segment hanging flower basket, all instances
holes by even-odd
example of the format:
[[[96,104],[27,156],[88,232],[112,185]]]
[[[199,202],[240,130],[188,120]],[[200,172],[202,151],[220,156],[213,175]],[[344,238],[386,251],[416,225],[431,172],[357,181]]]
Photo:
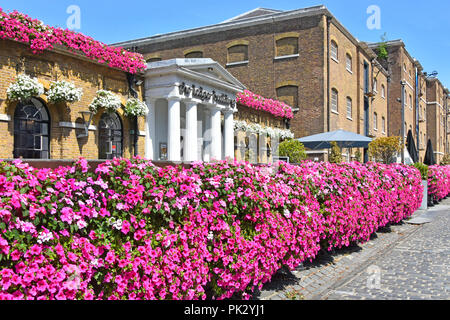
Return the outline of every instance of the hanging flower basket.
[[[49,102],[54,103],[60,103],[64,102],[71,103],[75,102],[80,101],[84,91],[80,88],[76,88],[73,83],[62,80],[63,81],[52,82],[49,90],[47,94]]]
[[[124,115],[131,118],[133,117],[146,116],[148,112],[148,110],[147,105],[143,102],[135,98],[129,98],[124,108]]]
[[[105,108],[108,113],[113,113],[117,111],[121,106],[121,102],[119,97],[113,93],[109,91],[105,90],[98,90],[97,93],[96,97],[94,98],[92,102],[89,106],[89,110],[95,114],[97,113],[99,108]]]
[[[250,124],[244,121],[240,121],[236,120],[234,123],[234,127],[236,131],[241,131],[252,134],[266,135],[272,138],[278,138],[282,140],[289,139],[294,139],[294,134],[290,130],[286,129],[281,129],[268,127],[264,127],[259,124],[254,123]]]
[[[32,78],[25,74],[20,74],[17,78],[16,82],[12,83],[7,90],[7,96],[8,100],[13,101],[17,101],[22,102],[30,100],[33,97],[38,97],[44,93],[44,87],[36,78]]]

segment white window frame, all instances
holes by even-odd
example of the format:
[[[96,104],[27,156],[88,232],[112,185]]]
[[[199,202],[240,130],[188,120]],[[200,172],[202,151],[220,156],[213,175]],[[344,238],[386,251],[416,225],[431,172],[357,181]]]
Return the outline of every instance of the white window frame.
[[[353,120],[352,118],[353,112],[353,108],[352,99],[349,97],[347,97],[347,119],[352,120]]]
[[[331,112],[338,114],[339,114],[339,93],[337,90],[333,89],[332,88],[331,97]],[[336,101],[335,102],[335,103],[332,102]],[[334,98],[335,96],[335,100]]]
[[[334,60],[339,63],[339,47],[337,43],[333,40],[332,40],[330,44],[330,57]]]
[[[346,70],[351,73],[353,73],[353,60],[351,55],[347,54],[346,55]]]

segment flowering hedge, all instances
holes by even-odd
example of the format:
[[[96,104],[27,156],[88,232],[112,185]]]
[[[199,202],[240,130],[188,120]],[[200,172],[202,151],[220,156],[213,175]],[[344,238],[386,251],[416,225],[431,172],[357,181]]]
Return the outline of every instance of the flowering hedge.
[[[244,92],[237,94],[237,102],[245,106],[252,108],[256,110],[262,110],[270,113],[278,117],[286,118],[291,119],[294,117],[292,107],[282,102],[275,100],[265,98],[245,89]]]
[[[97,62],[134,74],[145,69],[146,67],[145,61],[142,55],[138,53],[129,52],[122,48],[109,46],[83,34],[74,32],[66,29],[52,27],[44,24],[39,20],[31,18],[25,14],[15,11],[9,13],[3,12],[0,7],[0,39],[8,39],[18,41],[29,45],[33,53],[38,54],[44,51],[53,49],[54,45],[61,45],[74,52],[81,53],[88,58]]]
[[[442,166],[436,165],[434,166],[430,166],[428,172],[428,193],[432,198],[433,200],[440,201],[446,197],[450,194],[450,166]]]
[[[280,162],[279,167],[253,166],[247,163],[195,163],[191,169],[176,167],[157,168],[150,162],[137,158],[132,160],[116,159],[99,166],[94,173],[89,173],[86,161],[81,159],[74,166],[55,169],[34,169],[18,160],[0,167],[0,299],[225,299],[233,296],[247,299],[254,290],[270,280],[276,271],[283,265],[294,268],[307,259],[313,259],[321,249],[347,246],[356,241],[366,241],[375,230],[391,222],[398,222],[410,216],[420,205],[423,188],[419,171],[414,168],[397,165],[362,164],[356,163],[337,165],[322,163],[305,162],[298,167]]]

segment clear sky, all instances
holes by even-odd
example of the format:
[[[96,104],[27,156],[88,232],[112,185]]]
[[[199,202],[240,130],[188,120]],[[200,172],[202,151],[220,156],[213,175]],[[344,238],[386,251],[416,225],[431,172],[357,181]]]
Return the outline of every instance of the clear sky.
[[[225,1],[209,0],[135,0],[129,1],[99,0],[0,0],[0,7],[7,11],[16,9],[53,26],[66,27],[70,14],[65,12],[70,5],[77,5],[80,9],[81,32],[105,43],[112,43],[214,24],[258,7],[271,8],[281,10],[290,10],[324,4],[332,13],[357,39],[372,42],[380,41],[380,37],[386,33],[387,40],[403,39],[410,54],[419,60],[427,72],[438,71],[438,76],[445,86],[450,87],[450,1],[446,0],[331,0],[229,0]],[[366,12],[371,4],[380,7],[381,29],[369,29],[366,22],[371,15]]]

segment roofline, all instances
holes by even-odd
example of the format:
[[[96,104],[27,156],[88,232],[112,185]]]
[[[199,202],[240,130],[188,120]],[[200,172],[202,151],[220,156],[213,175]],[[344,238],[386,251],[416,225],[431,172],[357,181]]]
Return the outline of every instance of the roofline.
[[[323,15],[329,17],[331,22],[356,46],[361,47],[369,56],[371,53],[361,46],[361,42],[348,31],[324,5],[319,5],[310,7],[288,11],[280,11],[277,13],[263,15],[240,20],[227,21],[213,25],[162,34],[149,37],[111,44],[114,46],[120,46],[126,48],[143,45],[152,44],[173,40],[196,36],[213,32],[224,31],[267,23],[273,21],[282,21],[296,18]],[[253,11],[265,8],[257,8],[251,11]],[[249,12],[243,14],[248,14]]]
[[[119,46],[124,48],[141,45],[145,45],[183,38],[209,33],[236,29],[248,26],[253,26],[266,23],[270,21],[281,21],[299,17],[319,15],[325,15],[332,16],[326,7],[322,5],[316,6],[277,13],[254,17],[247,19],[220,23],[213,25],[179,31],[132,40],[110,44],[113,46]]]
[[[272,11],[272,14],[274,13],[280,13],[284,11],[272,9],[265,8],[259,7],[257,8],[256,8],[241,14],[232,18],[226,20],[221,23],[225,23],[235,21],[240,18],[244,16],[254,12],[258,10],[263,10]],[[260,15],[260,17],[266,15],[265,13],[264,15]],[[271,14],[271,13],[267,13],[267,15],[270,14]]]
[[[394,40],[383,42],[370,43],[368,44],[370,48],[374,47],[378,47],[381,44],[386,44],[387,47],[392,47],[399,46],[403,47],[404,50],[409,59],[417,66],[417,62],[419,62],[420,67],[421,66],[420,62],[409,53],[403,40],[401,39],[397,39],[395,40]]]

